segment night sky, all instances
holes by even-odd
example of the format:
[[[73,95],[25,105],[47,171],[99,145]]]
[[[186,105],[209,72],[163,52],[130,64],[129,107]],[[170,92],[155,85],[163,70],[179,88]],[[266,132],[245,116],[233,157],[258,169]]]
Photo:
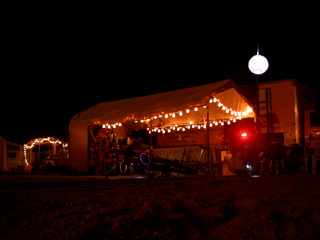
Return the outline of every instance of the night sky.
[[[4,63],[2,67],[1,116],[0,135],[12,142],[23,144],[35,138],[52,136],[60,138],[67,138],[69,121],[73,115],[98,103],[151,94],[215,82],[231,78],[239,85],[255,83],[255,77],[248,69],[248,61],[257,52],[257,43],[260,47],[260,53],[268,59],[270,66],[267,72],[258,79],[263,82],[293,78],[313,88],[319,93],[318,87],[319,77],[319,42],[318,21],[314,14],[303,14],[300,9],[293,11],[286,9],[270,11],[265,15],[218,9],[209,12],[206,8],[186,11],[181,9],[169,11],[153,8],[148,11],[142,10],[132,11],[131,7],[123,8],[108,8],[103,12],[99,7],[87,9],[85,5],[79,9],[57,7],[40,10],[33,10],[26,13],[23,7],[11,10],[5,23],[5,43],[2,48]]]

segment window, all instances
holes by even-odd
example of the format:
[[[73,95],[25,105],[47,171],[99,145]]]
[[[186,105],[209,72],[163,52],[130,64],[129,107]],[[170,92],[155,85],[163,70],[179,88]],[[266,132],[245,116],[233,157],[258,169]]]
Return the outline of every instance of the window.
[[[16,152],[7,152],[7,158],[16,158]]]
[[[318,112],[310,112],[310,123],[312,127],[316,126],[320,126],[320,112],[316,111]]]

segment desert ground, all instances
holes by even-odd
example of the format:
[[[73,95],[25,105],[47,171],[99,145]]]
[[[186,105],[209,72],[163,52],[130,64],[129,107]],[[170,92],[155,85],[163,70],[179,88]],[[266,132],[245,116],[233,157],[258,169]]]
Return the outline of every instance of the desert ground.
[[[258,177],[244,177],[240,176],[224,177],[210,176],[158,178],[150,179],[137,176],[125,177],[111,177],[107,179],[103,177],[85,176],[0,175],[1,225],[0,224],[1,239],[186,239],[320,239],[320,174],[311,174],[301,173],[289,175],[274,175]]]

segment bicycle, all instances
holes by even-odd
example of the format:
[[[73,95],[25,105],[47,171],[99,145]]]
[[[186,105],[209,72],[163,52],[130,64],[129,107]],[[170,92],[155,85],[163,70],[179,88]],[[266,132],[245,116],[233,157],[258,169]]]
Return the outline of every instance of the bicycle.
[[[201,151],[198,160],[185,161],[184,159],[186,155],[186,152],[188,148],[188,146],[186,146],[181,160],[180,161],[181,164],[184,165],[188,166],[191,170],[192,169],[194,175],[214,175],[216,172],[216,164],[212,162],[208,162],[204,160],[203,162],[202,160],[204,150],[207,150],[208,148],[209,147],[199,146],[201,149]],[[179,175],[180,174],[176,175],[179,176]]]
[[[179,162],[166,159],[150,154],[144,152],[142,153],[135,153],[129,146],[125,152],[124,161],[118,163],[111,169],[106,173],[106,178],[110,172],[118,165],[120,167],[126,169],[129,165],[129,169],[132,173],[152,178],[156,176],[164,176],[169,177],[172,172],[182,174],[191,175],[193,172],[188,166],[180,164]]]

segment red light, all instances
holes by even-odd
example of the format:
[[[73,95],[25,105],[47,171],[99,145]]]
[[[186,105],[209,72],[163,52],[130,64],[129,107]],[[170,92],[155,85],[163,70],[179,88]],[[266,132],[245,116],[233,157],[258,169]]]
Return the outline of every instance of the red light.
[[[246,138],[247,137],[247,133],[245,132],[241,134],[241,137]]]
[[[249,138],[248,133],[246,132],[242,132],[241,135],[241,139],[244,140],[248,140]]]

